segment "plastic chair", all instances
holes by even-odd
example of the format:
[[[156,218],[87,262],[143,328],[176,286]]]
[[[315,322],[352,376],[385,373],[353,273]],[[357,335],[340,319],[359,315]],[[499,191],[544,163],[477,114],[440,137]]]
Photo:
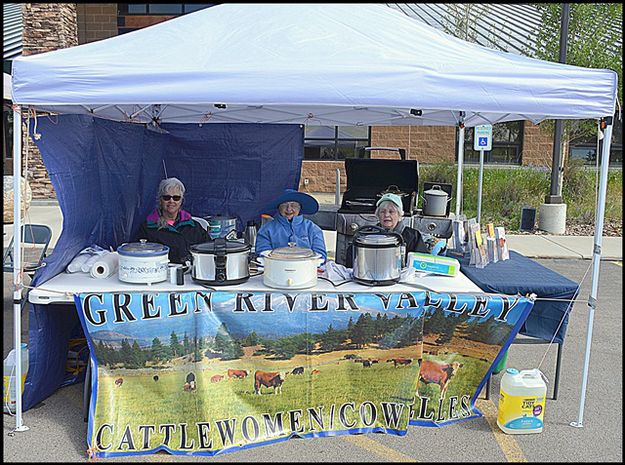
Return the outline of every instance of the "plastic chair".
[[[23,259],[23,267],[25,272],[29,273],[33,273],[43,265],[43,260],[46,256],[47,250],[52,237],[52,231],[50,227],[46,225],[36,224],[22,224],[23,248],[24,252]],[[13,272],[13,267],[14,261],[13,252],[14,236],[5,250],[3,260],[3,272]]]
[[[209,230],[209,224],[207,220],[203,218],[199,217],[192,216],[192,219],[196,221],[207,231]]]

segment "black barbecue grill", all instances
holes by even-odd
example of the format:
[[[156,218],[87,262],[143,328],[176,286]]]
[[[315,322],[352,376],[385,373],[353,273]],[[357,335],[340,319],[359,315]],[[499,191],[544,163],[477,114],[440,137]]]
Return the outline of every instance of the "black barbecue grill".
[[[391,192],[396,193],[401,197],[405,216],[411,216],[416,210],[418,194],[418,162],[414,160],[362,159],[345,159],[345,167],[347,179],[347,189],[344,193],[339,213],[375,213],[376,203],[384,192]]]
[[[418,194],[419,168],[418,160],[405,160],[405,150],[372,147],[371,150],[389,150],[399,152],[401,159],[345,159],[345,166],[347,181],[347,188],[343,195],[342,203],[336,214],[336,238],[335,261],[350,268],[353,264],[347,262],[347,250],[351,245],[354,233],[359,227],[378,223],[375,216],[376,204],[383,193],[390,192],[398,194],[402,200],[404,215],[402,222],[407,226],[413,227],[421,232],[446,239],[451,237],[451,222],[449,218],[424,217],[417,208]]]

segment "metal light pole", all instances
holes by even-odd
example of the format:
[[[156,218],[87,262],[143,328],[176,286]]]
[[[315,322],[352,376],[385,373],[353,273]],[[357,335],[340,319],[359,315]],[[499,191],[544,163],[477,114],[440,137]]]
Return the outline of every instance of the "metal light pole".
[[[563,202],[561,192],[561,188],[560,175],[562,170],[561,166],[562,162],[562,135],[563,121],[559,119],[555,122],[551,180],[550,195],[546,196],[545,203],[550,204],[559,204]],[[561,26],[559,60],[560,63],[566,63],[567,44],[570,13],[570,3],[562,3]]]

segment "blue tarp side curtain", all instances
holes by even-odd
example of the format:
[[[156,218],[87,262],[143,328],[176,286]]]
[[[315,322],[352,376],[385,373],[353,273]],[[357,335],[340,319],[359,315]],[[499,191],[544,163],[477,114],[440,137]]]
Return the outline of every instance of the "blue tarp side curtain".
[[[265,207],[285,189],[298,187],[303,153],[303,125],[235,124],[165,124],[155,130],[140,124],[120,123],[88,116],[66,115],[38,118],[37,131],[41,136],[36,142],[56,193],[63,216],[63,230],[54,251],[32,284],[39,285],[61,272],[79,251],[92,244],[115,249],[124,242],[133,241],[140,225],[158,202],[157,196],[158,184],[165,177],[175,176],[184,183],[186,190],[183,208],[195,216],[228,215],[238,217],[238,228],[241,232],[249,219],[258,221],[262,213],[274,214],[276,210],[266,211]]]
[[[183,207],[194,216],[227,215],[238,217],[240,230],[250,218],[258,221],[262,213],[275,213],[264,208],[285,189],[298,187],[303,153],[303,126],[278,124],[167,124],[155,129],[139,124],[121,123],[83,115],[38,117],[36,129],[41,138],[34,137],[34,124],[30,125],[31,135],[42,155],[63,214],[63,229],[53,253],[45,259],[46,265],[34,276],[33,285],[40,285],[60,273],[80,250],[94,244],[115,250],[121,243],[133,241],[140,225],[157,203],[158,184],[166,175],[178,177],[185,185],[186,191]],[[29,368],[24,393],[24,410],[29,409],[54,392],[64,381],[68,339],[74,334],[79,323],[74,307],[66,305],[31,305],[29,316]]]

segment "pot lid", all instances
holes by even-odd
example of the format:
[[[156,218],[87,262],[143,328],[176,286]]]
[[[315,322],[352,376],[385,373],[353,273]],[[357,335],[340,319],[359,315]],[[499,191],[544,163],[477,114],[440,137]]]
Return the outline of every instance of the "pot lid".
[[[216,241],[210,241],[191,246],[189,251],[201,254],[216,254]],[[245,252],[250,250],[250,245],[246,244],[247,243],[231,240],[225,240],[225,253],[230,253]]]
[[[304,259],[319,258],[319,254],[310,249],[302,247],[298,247],[295,243],[290,242],[288,246],[274,249],[266,255],[269,257],[274,259],[291,260],[299,260]]]
[[[158,243],[148,242],[144,239],[142,239],[138,242],[127,243],[118,247],[117,251],[119,255],[142,257],[146,257],[166,255],[169,253],[169,247]]]
[[[437,196],[444,197],[448,197],[448,195],[440,186],[436,185],[431,187],[433,188],[423,192],[425,194]]]
[[[388,234],[367,234],[356,237],[355,242],[364,245],[388,246],[392,246],[399,245],[399,241],[397,236]]]

